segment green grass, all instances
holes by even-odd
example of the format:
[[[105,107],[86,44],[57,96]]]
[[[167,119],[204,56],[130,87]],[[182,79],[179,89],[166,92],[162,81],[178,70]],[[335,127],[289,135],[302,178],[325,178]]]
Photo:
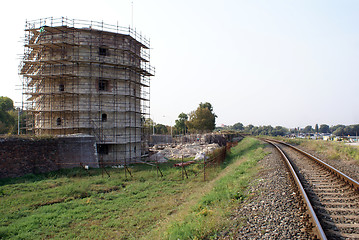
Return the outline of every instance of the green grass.
[[[14,179],[0,179],[0,239],[142,239],[156,238],[171,239],[184,239],[201,238],[213,235],[228,224],[227,218],[231,208],[247,196],[246,188],[250,179],[256,172],[256,162],[263,157],[265,153],[257,140],[247,138],[232,150],[225,163],[219,166],[206,169],[206,177],[207,181],[203,182],[203,167],[199,164],[186,167],[189,177],[182,180],[181,168],[173,168],[173,161],[160,165],[164,178],[157,177],[156,168],[146,165],[136,165],[130,167],[133,177],[125,176],[123,169],[107,169],[111,177],[102,174],[102,169],[90,169],[89,174],[82,169],[63,170],[46,174],[30,175]]]
[[[352,161],[354,163],[359,165],[359,147],[346,144],[344,142],[326,141],[319,140],[303,139],[283,139],[292,144],[298,145],[310,150],[315,151],[323,155],[329,159],[336,160],[340,159],[343,160]]]
[[[246,138],[236,147],[232,151],[227,160],[230,163],[218,177],[213,180],[211,188],[207,193],[202,196],[198,202],[194,205],[189,213],[181,221],[177,221],[171,224],[168,229],[165,236],[166,239],[202,239],[215,238],[217,233],[229,226],[232,225],[229,219],[232,210],[242,201],[248,196],[247,188],[249,183],[258,171],[257,162],[263,158],[266,154],[261,145],[257,140]]]

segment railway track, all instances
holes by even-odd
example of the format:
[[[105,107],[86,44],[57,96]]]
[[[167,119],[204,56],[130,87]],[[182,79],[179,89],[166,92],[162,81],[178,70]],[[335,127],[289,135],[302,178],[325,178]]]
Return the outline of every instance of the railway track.
[[[359,239],[359,183],[325,163],[319,159],[303,151],[288,144],[282,142],[270,140],[264,140],[275,146],[281,154],[292,174],[293,179],[296,183],[299,192],[301,196],[301,207],[307,211],[307,220],[311,222],[309,226],[318,239]]]

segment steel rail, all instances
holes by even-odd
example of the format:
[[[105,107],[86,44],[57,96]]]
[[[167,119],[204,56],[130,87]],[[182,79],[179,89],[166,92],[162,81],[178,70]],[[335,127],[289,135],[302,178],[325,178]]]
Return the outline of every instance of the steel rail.
[[[326,240],[327,238],[323,229],[314,210],[306,193],[291,163],[283,151],[273,142],[267,139],[261,139],[271,144],[278,150],[286,164],[297,186],[299,192],[302,197],[302,198],[309,213],[310,218],[313,224],[313,231],[314,233],[319,239]]]
[[[359,191],[359,182],[351,178],[345,174],[333,167],[324,162],[318,158],[288,143],[276,140],[269,140],[272,141],[285,145],[292,148],[301,153],[305,155],[319,164],[334,174],[338,177],[346,182],[350,185],[357,191]]]

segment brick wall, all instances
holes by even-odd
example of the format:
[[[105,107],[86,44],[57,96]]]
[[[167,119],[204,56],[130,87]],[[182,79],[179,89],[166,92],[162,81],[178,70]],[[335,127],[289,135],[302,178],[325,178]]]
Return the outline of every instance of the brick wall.
[[[0,138],[0,178],[11,177],[16,177],[31,173],[41,173],[53,171],[63,168],[79,167],[81,162],[84,165],[88,165],[91,167],[99,167],[94,136],[83,136],[67,136],[44,139],[18,138]]]

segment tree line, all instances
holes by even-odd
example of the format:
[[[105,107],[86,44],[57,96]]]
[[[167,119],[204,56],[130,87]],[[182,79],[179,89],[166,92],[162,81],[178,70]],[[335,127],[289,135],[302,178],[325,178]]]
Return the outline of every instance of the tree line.
[[[326,124],[322,124],[319,127],[317,123],[314,128],[311,126],[307,126],[301,131],[304,133],[310,134],[311,133],[325,133],[332,134],[336,136],[349,136],[347,135],[353,136],[357,136],[359,132],[359,124],[351,125],[347,125],[349,126],[338,124],[339,125],[330,126]]]
[[[263,126],[255,126],[251,124],[245,126],[239,122],[230,126],[220,127],[216,127],[216,120],[217,116],[214,112],[213,107],[209,102],[202,103],[202,101],[196,109],[187,114],[182,112],[178,116],[173,127],[155,123],[151,118],[143,119],[145,128],[151,133],[160,134],[170,134],[177,135],[191,133],[202,133],[225,130],[229,130],[238,131],[254,135],[283,136],[290,134],[313,134],[317,133],[330,134],[337,136],[357,136],[359,132],[359,124],[349,125],[348,126],[339,124],[334,126],[330,126],[326,124],[317,125],[313,126],[309,125],[303,128],[299,128],[290,129],[280,126],[271,127],[271,125]],[[15,108],[13,102],[10,98],[1,96],[0,99],[0,134],[16,134],[18,126],[17,122],[18,116],[18,112]],[[25,117],[23,113],[20,117],[22,118],[22,126],[24,123]]]
[[[251,124],[245,126],[241,123],[239,122],[231,126],[221,127],[216,128],[217,131],[228,130],[237,131],[253,135],[257,135],[278,136],[283,136],[287,135],[290,131],[290,130],[284,127],[280,126],[272,127],[271,125],[263,126],[255,126]]]
[[[359,124],[346,126],[344,125],[340,125],[330,126],[326,124],[311,126],[309,125],[303,128],[298,127],[290,129],[282,126],[276,126],[274,127],[270,125],[262,126],[255,126],[251,124],[245,126],[239,122],[229,126],[221,127],[216,127],[215,121],[217,116],[214,112],[211,104],[207,102],[203,103],[200,103],[197,109],[187,114],[182,112],[178,116],[173,127],[155,123],[149,118],[147,124],[151,129],[151,133],[160,134],[168,134],[177,135],[191,133],[200,133],[225,130],[237,131],[253,135],[282,136],[293,134],[303,134],[307,135],[314,134],[332,134],[336,136],[356,136],[359,132]]]
[[[296,128],[290,129],[280,126],[272,127],[271,125],[265,126],[254,126],[250,124],[246,126],[239,122],[231,126],[221,127],[217,128],[217,130],[232,130],[250,134],[253,135],[260,135],[279,136],[283,136],[291,134],[307,134],[305,135],[314,134],[332,134],[336,136],[357,136],[359,132],[359,124],[344,126],[346,125],[338,125],[330,126],[326,124],[317,125],[317,123],[314,127],[309,125],[303,128],[298,127]]]

